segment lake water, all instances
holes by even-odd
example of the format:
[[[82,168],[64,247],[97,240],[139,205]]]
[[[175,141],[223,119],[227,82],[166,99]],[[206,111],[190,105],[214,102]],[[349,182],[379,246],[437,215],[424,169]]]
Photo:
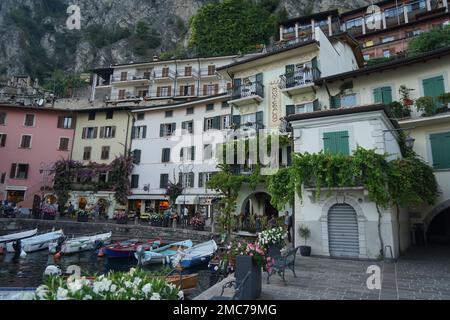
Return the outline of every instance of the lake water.
[[[85,252],[68,256],[63,256],[57,261],[54,260],[53,256],[46,251],[31,253],[23,258],[17,257],[13,254],[7,253],[0,255],[0,287],[36,287],[42,284],[43,273],[47,265],[59,265],[64,273],[69,265],[76,265],[80,267],[82,275],[104,274],[110,271],[128,271],[131,267],[135,267],[137,262],[133,259],[112,259],[98,257],[94,252]],[[199,273],[198,287],[186,298],[190,299],[204,291],[216,283],[218,279],[206,267],[187,271],[187,273]],[[144,266],[144,269],[149,271],[161,269],[163,265]]]

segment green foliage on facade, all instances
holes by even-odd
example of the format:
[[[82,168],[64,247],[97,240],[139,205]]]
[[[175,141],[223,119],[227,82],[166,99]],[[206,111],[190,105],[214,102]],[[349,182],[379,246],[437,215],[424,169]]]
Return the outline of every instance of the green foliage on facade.
[[[267,44],[271,36],[275,35],[277,22],[277,13],[270,10],[275,10],[278,6],[279,1],[267,1],[225,0],[221,2],[215,2],[204,5],[190,20],[190,29],[191,33],[190,44],[195,50],[198,55],[203,56],[225,55],[241,53],[246,53],[254,51],[258,45]]]
[[[425,163],[411,150],[403,144],[402,150],[404,154],[404,158],[391,161],[387,161],[387,155],[381,155],[372,150],[368,150],[358,147],[351,156],[337,154],[311,153],[297,154],[293,155],[293,166],[281,170],[276,174],[268,179],[268,189],[271,193],[273,206],[280,208],[292,201],[291,196],[296,192],[301,198],[303,188],[315,188],[315,196],[319,197],[323,188],[330,190],[337,187],[363,187],[368,190],[370,200],[382,207],[387,207],[391,205],[397,205],[401,207],[412,206],[422,204],[433,204],[439,195],[438,186],[432,168]]]
[[[407,51],[409,55],[413,55],[426,53],[437,49],[446,47],[450,46],[450,26],[445,26],[441,28],[435,28],[427,32],[422,33],[418,36],[409,42]]]
[[[48,90],[54,93],[56,97],[61,98],[68,98],[72,97],[74,92],[78,89],[85,87],[89,85],[89,83],[82,79],[79,74],[69,74],[61,70],[56,70],[51,74],[50,78],[46,78],[43,87]]]

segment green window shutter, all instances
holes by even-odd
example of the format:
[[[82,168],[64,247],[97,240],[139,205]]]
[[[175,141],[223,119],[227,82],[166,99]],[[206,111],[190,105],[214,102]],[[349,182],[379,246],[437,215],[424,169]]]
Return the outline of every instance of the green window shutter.
[[[220,118],[221,118],[220,116],[216,116],[215,118],[214,116],[213,123],[213,128],[215,129],[220,130]]]
[[[160,137],[163,137],[164,135],[164,124],[160,124]]]
[[[192,146],[191,149],[191,160],[194,161],[195,159],[195,146]]]
[[[315,99],[317,100],[314,100],[313,105],[313,111],[317,111],[320,110],[320,105],[319,100]]]
[[[295,105],[286,105],[286,116],[288,116],[292,114],[295,114]]]
[[[199,174],[198,187],[201,188],[203,187],[203,174],[201,171]]]
[[[423,82],[424,96],[429,96],[435,98],[436,98],[442,94],[445,93],[445,89],[443,76],[439,76],[437,77],[430,78],[428,79],[424,79]]]
[[[430,140],[432,152],[432,164],[434,169],[446,169],[450,168],[450,154],[448,151],[450,147],[450,132],[435,134],[430,135]]]
[[[373,90],[374,99],[374,103],[382,103],[383,101],[382,93],[382,89],[381,88],[377,88]]]
[[[393,101],[392,98],[392,91],[391,87],[383,87],[381,88],[382,96],[382,100],[383,104],[387,105],[391,103]]]
[[[286,65],[285,69],[286,71],[286,76],[292,76],[294,73],[295,67],[296,66],[292,64],[290,65]]]
[[[258,111],[260,112],[256,112],[256,123],[258,124],[258,128],[263,128],[264,124],[263,115],[263,111]]]
[[[315,57],[311,60],[312,68],[314,69],[318,69],[318,62],[317,57]]]
[[[330,99],[330,106],[332,109],[336,108],[340,108],[341,105],[340,96],[338,95],[334,96],[331,96]]]
[[[324,143],[324,152],[327,154],[339,154],[348,155],[350,154],[349,147],[349,138],[348,131],[340,131],[338,132],[330,132],[324,133],[323,139]]]
[[[241,124],[241,116],[239,115],[233,115],[232,120],[233,124],[237,127],[235,128],[239,128]]]

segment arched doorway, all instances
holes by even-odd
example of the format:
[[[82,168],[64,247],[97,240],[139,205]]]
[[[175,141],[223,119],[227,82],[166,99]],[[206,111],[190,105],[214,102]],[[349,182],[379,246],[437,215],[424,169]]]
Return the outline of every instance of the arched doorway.
[[[278,218],[278,210],[270,203],[271,197],[268,193],[264,192],[256,192],[251,194],[244,200],[241,208],[238,225],[238,229],[253,232],[257,231],[261,231],[262,224],[266,223],[273,217]],[[260,221],[264,220],[265,222]]]
[[[428,226],[426,233],[427,244],[450,244],[450,208],[447,208],[442,211],[433,217]]]
[[[329,251],[331,256],[336,257],[359,258],[359,238],[357,214],[354,208],[348,204],[343,203],[341,204],[336,204],[331,207],[328,212],[328,231]]]

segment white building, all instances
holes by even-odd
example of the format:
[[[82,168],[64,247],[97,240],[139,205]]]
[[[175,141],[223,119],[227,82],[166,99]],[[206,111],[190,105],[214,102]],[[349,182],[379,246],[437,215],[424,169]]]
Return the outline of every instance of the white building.
[[[223,142],[221,134],[215,133],[226,133],[230,126],[230,107],[227,102],[228,95],[217,95],[186,102],[132,110],[135,118],[131,151],[136,155],[136,164],[132,176],[132,194],[129,198],[132,209],[150,212],[150,210],[161,211],[167,208],[169,204],[166,195],[166,188],[169,182],[177,183],[181,180],[184,186],[183,194],[178,197],[175,202],[179,210],[183,204],[188,207],[191,215],[198,211],[208,216],[212,215],[210,201],[214,198],[215,192],[206,188],[206,183],[214,172],[218,171],[215,155],[217,148],[217,144]]]

